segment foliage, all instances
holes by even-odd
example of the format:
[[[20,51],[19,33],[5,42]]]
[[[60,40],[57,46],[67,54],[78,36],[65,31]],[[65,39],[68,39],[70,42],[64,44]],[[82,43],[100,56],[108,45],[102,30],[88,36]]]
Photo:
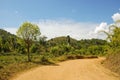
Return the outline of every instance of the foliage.
[[[17,32],[17,35],[25,41],[28,55],[28,61],[31,61],[30,54],[30,50],[29,50],[32,43],[32,41],[36,40],[38,38],[36,37],[40,35],[40,31],[38,26],[29,22],[24,22],[20,27]]]
[[[44,46],[46,46],[47,43],[46,42],[47,37],[45,36],[41,36],[39,39],[39,43]]]
[[[68,45],[68,37],[62,36],[63,37],[58,37],[51,39],[47,41],[48,45],[50,46],[63,45]],[[77,40],[72,38],[69,36],[70,40],[69,38],[70,44],[72,46],[76,46],[77,42]]]
[[[17,37],[15,35],[11,34],[8,32],[4,30],[0,29],[0,52],[2,53],[7,52],[14,51],[17,44],[16,45],[16,41]]]
[[[1,30],[0,33],[1,33],[0,40],[0,76],[0,80],[8,80],[8,76],[9,77],[14,73],[23,70],[27,68],[29,68],[38,64],[55,64],[56,62],[63,61],[71,59],[75,59],[90,58],[91,56],[96,58],[96,55],[105,55],[107,50],[108,50],[108,45],[107,41],[98,39],[92,39],[78,40],[74,39],[69,36],[64,37],[57,37],[50,40],[45,40],[48,38],[44,36],[38,37],[33,36],[29,35],[30,37],[28,42],[30,42],[30,46],[29,47],[31,54],[30,59],[34,62],[29,62],[28,64],[27,59],[28,59],[26,55],[27,51],[27,48],[26,48],[28,44],[26,44],[27,40],[27,38],[25,40],[25,37],[28,34],[31,34],[26,32],[27,33],[26,35],[24,35],[23,34],[24,32],[22,33],[21,37],[20,34],[22,31],[19,32],[19,30],[18,29],[19,34],[19,37],[18,37],[15,35],[13,35],[3,30]],[[28,31],[26,30],[30,28],[25,28],[25,29],[25,31]],[[20,30],[23,30],[24,30],[24,28],[23,29]],[[22,38],[22,35],[24,36]],[[23,25],[20,27],[21,28]]]
[[[19,54],[15,55],[6,55],[2,56],[4,55],[0,56],[0,80],[8,80],[18,72],[20,72],[24,70],[26,70],[39,65],[40,64],[38,64],[31,62],[28,63],[27,60],[27,56],[23,55],[17,55]],[[36,55],[37,58],[40,59],[40,56]],[[5,53],[8,54],[14,54],[12,53]]]
[[[103,46],[99,46],[95,45],[96,46],[90,46],[88,49],[88,53],[92,55],[105,55],[107,51],[107,48]]]
[[[57,46],[51,47],[50,52],[52,54],[56,57],[61,56],[64,54],[68,54],[73,51],[73,47],[68,45],[59,45]]]
[[[113,71],[118,73],[119,75],[120,73],[120,62],[119,64],[120,58],[120,22],[118,21],[116,22],[112,25],[108,28],[110,28],[109,31],[110,32],[105,32],[104,30],[104,33],[106,33],[108,37],[107,39],[109,40],[109,49],[108,51],[109,55],[108,53],[107,58],[104,63],[107,67]]]

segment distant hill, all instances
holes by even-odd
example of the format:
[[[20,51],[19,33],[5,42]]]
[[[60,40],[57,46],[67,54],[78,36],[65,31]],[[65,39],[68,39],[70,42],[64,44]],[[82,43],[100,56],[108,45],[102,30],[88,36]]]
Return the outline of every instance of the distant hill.
[[[11,33],[6,31],[7,30],[0,29],[0,37],[6,37],[7,38],[11,36],[14,37],[16,37],[16,35],[12,34]]]
[[[11,33],[6,31],[7,30],[0,29],[0,39],[1,39],[3,44],[7,42],[9,42],[10,45],[10,41],[14,40],[18,38],[16,35],[12,34]]]
[[[84,39],[78,41],[79,44],[80,42],[80,44],[85,46],[86,44],[86,46],[97,45],[103,45],[107,44],[107,41],[105,40],[100,39],[96,39],[92,38],[94,39],[86,39],[82,40]]]
[[[77,40],[71,37],[70,38],[70,45],[76,48],[84,47],[84,48],[88,47],[87,48],[90,46],[95,45],[103,45],[107,44],[107,41],[106,40],[98,39],[87,39]],[[53,38],[47,41],[47,42],[53,46],[61,44],[68,44],[67,40],[67,36],[63,36],[59,37]]]
[[[67,37],[68,36],[62,36],[60,37],[53,38],[49,40],[48,39],[48,43],[52,45],[53,46],[61,44],[68,44]],[[75,39],[71,37],[70,38],[70,44],[74,46],[76,44],[77,44],[78,41]]]

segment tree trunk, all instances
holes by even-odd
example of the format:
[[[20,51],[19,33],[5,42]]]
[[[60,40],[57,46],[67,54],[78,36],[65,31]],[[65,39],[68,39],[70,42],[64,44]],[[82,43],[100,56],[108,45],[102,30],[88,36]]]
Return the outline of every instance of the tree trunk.
[[[31,62],[30,53],[30,49],[29,51],[30,47],[30,43],[28,41],[27,46],[27,51],[28,57],[28,61]]]

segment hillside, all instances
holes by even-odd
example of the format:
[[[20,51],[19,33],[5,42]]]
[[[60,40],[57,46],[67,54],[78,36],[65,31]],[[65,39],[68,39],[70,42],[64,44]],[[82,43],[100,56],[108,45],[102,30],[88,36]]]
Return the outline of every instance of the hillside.
[[[49,44],[53,45],[66,44],[67,44],[67,36],[62,36],[60,37],[56,37],[49,40],[48,41]],[[77,44],[78,41],[77,40],[72,38],[71,36],[70,38],[70,44],[73,45]]]
[[[0,52],[4,53],[5,52],[13,51],[15,48],[16,44],[17,36],[10,33],[2,29],[0,29]]]
[[[97,45],[98,46],[103,45],[107,45],[108,44],[106,40],[98,39],[85,39],[77,40],[71,37],[70,38],[70,45],[74,47],[79,49],[88,47]],[[67,40],[67,36],[62,36],[60,37],[56,37],[49,40],[47,42],[53,46],[59,45],[62,44],[67,44],[68,43]]]
[[[4,40],[9,41],[9,39],[16,38],[17,38],[17,36],[13,34],[10,34],[12,33],[5,31],[7,30],[0,29],[0,39],[1,37],[3,41],[4,38]]]
[[[104,61],[104,65],[112,71],[118,73],[120,76],[120,50],[116,51],[108,55],[106,60]]]
[[[6,35],[7,35],[16,36],[12,34],[11,33],[6,31],[7,30],[1,29],[0,28],[0,32],[1,36]]]

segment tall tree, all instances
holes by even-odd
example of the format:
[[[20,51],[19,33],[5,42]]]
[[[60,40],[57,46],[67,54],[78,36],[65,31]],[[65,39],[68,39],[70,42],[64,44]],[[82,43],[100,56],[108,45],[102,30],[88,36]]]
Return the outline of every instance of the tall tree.
[[[69,46],[70,44],[70,36],[68,34],[67,38],[67,42]]]
[[[28,61],[31,61],[30,54],[30,45],[31,47],[32,41],[33,41],[38,38],[36,37],[39,36],[41,34],[40,31],[39,27],[35,24],[33,24],[29,22],[24,22],[20,27],[17,32],[17,34],[19,37],[23,39],[26,44],[27,51],[28,57]]]

